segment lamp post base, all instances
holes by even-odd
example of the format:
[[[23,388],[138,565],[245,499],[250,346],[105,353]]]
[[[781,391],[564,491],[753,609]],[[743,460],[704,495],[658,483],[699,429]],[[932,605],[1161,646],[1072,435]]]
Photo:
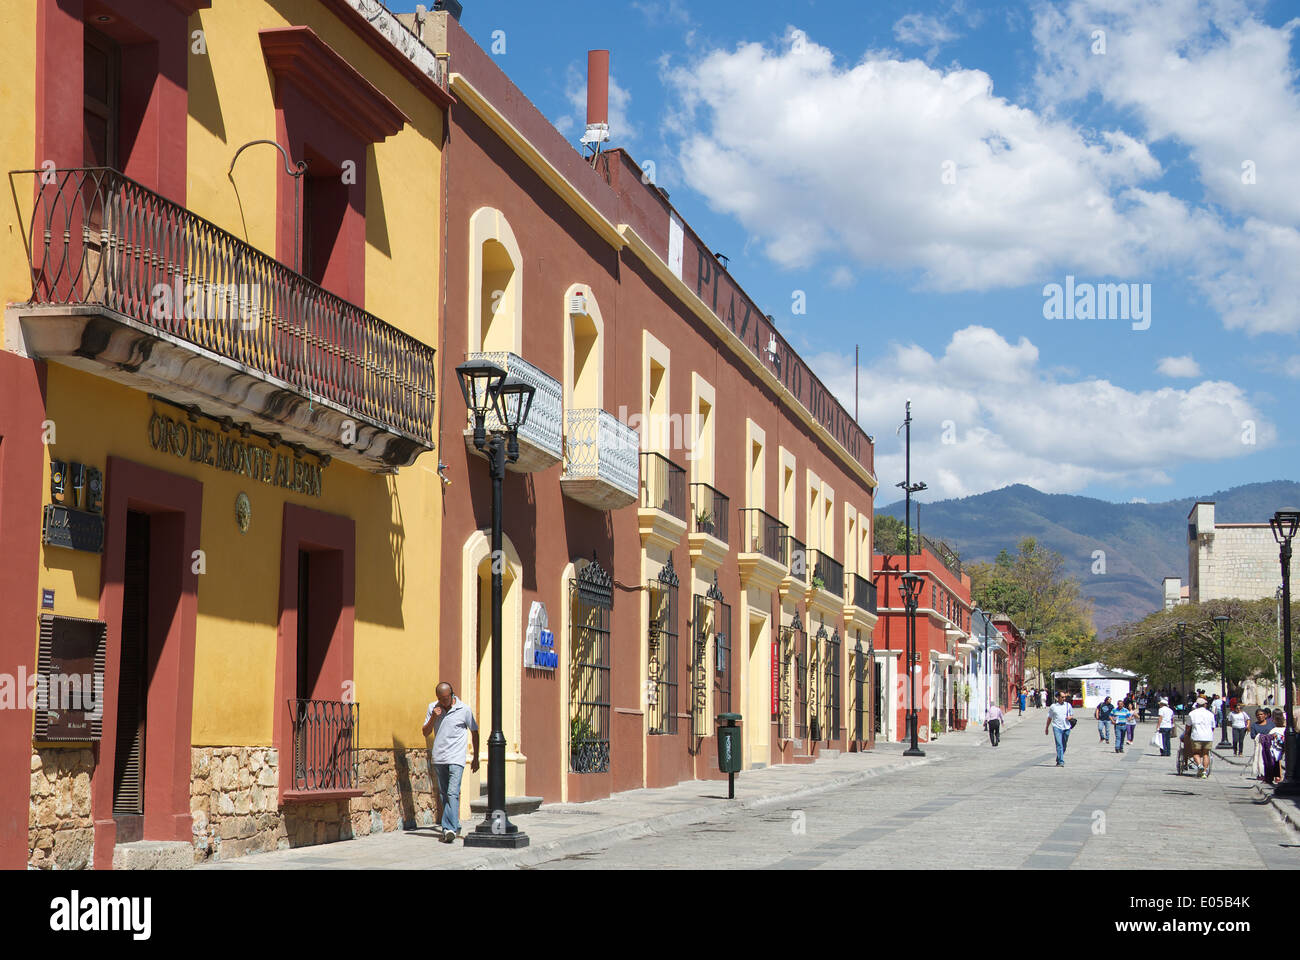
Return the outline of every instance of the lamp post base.
[[[1283,780],[1281,783],[1274,785],[1273,792],[1273,796],[1284,797],[1300,797],[1300,781]]]
[[[903,756],[908,757],[922,757],[926,756],[925,752],[918,747],[913,747],[904,751]]]
[[[472,847],[517,849],[529,846],[530,841],[528,836],[512,824],[509,825],[506,832],[493,832],[493,823],[489,820],[478,825],[475,830],[464,837],[463,846]]]

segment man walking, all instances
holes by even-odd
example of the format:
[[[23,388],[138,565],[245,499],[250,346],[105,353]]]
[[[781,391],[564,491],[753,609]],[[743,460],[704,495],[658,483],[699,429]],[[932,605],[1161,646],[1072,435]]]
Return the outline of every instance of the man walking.
[[[1208,777],[1208,765],[1209,755],[1213,740],[1213,732],[1217,725],[1213,713],[1207,708],[1204,698],[1198,698],[1194,708],[1187,717],[1187,726],[1183,735],[1187,755],[1193,759],[1199,768],[1198,777],[1203,780]]]
[[[459,810],[460,792],[468,743],[472,743],[472,757],[471,770],[475,772],[479,769],[479,744],[478,727],[470,708],[455,695],[452,686],[445,681],[438,684],[435,690],[437,701],[429,704],[423,731],[426,738],[436,730],[433,748],[433,760],[443,812],[440,826],[444,843],[453,843],[460,832]]]
[[[1066,700],[1066,695],[1064,691],[1058,691],[1056,702],[1048,710],[1048,716],[1045,728],[1045,736],[1049,733],[1053,734],[1056,750],[1056,766],[1061,767],[1065,765],[1064,756],[1068,741],[1069,734],[1072,727],[1072,707]]]
[[[1131,712],[1126,705],[1126,701],[1121,701],[1113,710],[1111,716],[1114,724],[1115,738],[1115,753],[1122,753],[1127,737],[1127,731]]]
[[[986,724],[988,731],[991,745],[995,747],[999,745],[1000,739],[1000,729],[1003,716],[1003,712],[997,704],[993,704],[989,709],[987,716]]]
[[[1171,756],[1171,744],[1170,740],[1174,721],[1174,711],[1170,708],[1168,698],[1162,697],[1159,702],[1158,717],[1158,732],[1163,743],[1160,755],[1166,757]]]
[[[1114,708],[1111,702],[1111,697],[1107,696],[1101,704],[1096,708],[1094,715],[1098,723],[1099,742],[1109,742],[1110,736],[1110,722]]]

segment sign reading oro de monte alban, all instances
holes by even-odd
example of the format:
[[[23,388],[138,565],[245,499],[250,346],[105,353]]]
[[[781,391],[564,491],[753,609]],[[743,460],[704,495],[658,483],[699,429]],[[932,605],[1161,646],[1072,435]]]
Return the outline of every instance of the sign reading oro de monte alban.
[[[312,463],[259,446],[247,439],[218,430],[210,430],[156,413],[150,419],[148,428],[149,442],[153,449],[183,458],[291,491],[319,497],[322,493],[323,467],[317,463]]]

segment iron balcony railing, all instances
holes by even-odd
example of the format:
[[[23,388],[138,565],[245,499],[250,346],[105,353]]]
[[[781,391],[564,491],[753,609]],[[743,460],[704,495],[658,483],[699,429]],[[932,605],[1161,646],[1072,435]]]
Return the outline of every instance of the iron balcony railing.
[[[293,789],[299,791],[329,791],[359,788],[359,704],[351,702],[295,699],[288,701],[293,718],[294,760]]]
[[[639,440],[637,432],[620,422],[613,414],[599,408],[567,409],[565,417],[564,464],[562,479],[601,479],[635,499],[638,494],[639,472],[638,452]]]
[[[852,577],[853,589],[853,605],[858,608],[874,614],[878,613],[876,587],[871,580],[864,578],[855,573]]]
[[[230,233],[111,168],[89,167],[10,172],[37,175],[37,190],[28,237],[33,305],[97,305],[286,384],[305,396],[322,400],[430,445],[434,438],[435,378],[434,349],[332,293]]]
[[[520,443],[527,443],[547,453],[557,461],[562,457],[563,449],[562,431],[563,387],[558,381],[518,355],[503,351],[490,352],[471,352],[466,354],[466,360],[490,362],[535,388],[527,419],[517,432]],[[488,432],[503,429],[495,410],[490,407],[484,423]],[[468,426],[472,428],[474,415],[472,411],[467,411]]]
[[[693,522],[694,532],[710,534],[724,543],[729,543],[729,517],[730,503],[729,498],[707,483],[692,483],[691,487]]]
[[[804,543],[791,535],[787,535],[785,548],[788,568],[792,576],[805,583],[809,582],[809,563],[808,552]]]
[[[740,552],[761,554],[783,565],[787,564],[786,552],[789,527],[759,508],[747,508],[739,511],[741,520],[743,541],[740,545]]]
[[[684,469],[659,453],[644,451],[641,455],[641,504],[643,508],[660,510],[681,520],[686,521],[686,474]]]
[[[822,584],[822,588],[834,595],[843,598],[844,594],[844,565],[821,550],[812,550],[810,554],[810,558],[814,583],[819,579]]]
[[[921,536],[920,540],[922,549],[927,549],[955,576],[959,578],[963,575],[959,555],[945,543],[937,542],[926,536]]]

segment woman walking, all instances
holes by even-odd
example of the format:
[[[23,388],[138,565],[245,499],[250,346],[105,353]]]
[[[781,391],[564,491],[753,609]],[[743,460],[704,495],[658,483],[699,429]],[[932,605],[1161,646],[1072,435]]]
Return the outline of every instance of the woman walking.
[[[1250,721],[1250,718],[1240,704],[1235,704],[1228,714],[1228,721],[1231,727],[1233,740],[1233,756],[1241,756],[1244,751],[1244,743]]]
[[[1264,751],[1261,737],[1273,729],[1271,715],[1268,710],[1261,707],[1255,711],[1255,719],[1248,728],[1248,732],[1254,744],[1252,758],[1249,768],[1250,779],[1259,780],[1264,780],[1264,768],[1263,763]]]
[[[1285,717],[1282,711],[1275,710],[1272,718],[1273,728],[1259,737],[1263,754],[1263,778],[1267,783],[1276,784],[1282,780],[1282,757],[1285,739]]]

